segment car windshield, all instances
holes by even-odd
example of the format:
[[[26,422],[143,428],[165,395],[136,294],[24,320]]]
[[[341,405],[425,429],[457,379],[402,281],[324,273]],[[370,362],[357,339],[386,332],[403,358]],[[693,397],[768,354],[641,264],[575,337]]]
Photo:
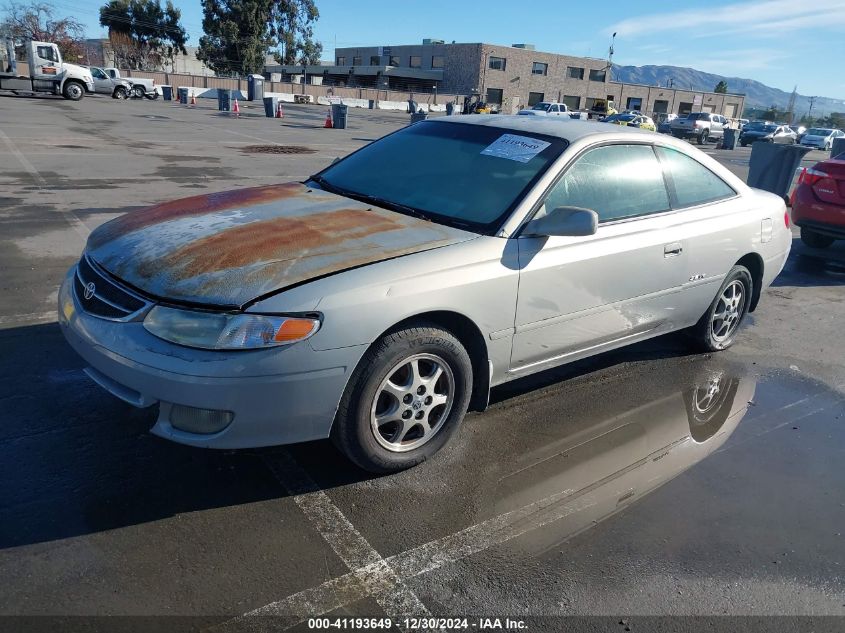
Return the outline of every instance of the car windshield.
[[[567,146],[567,141],[561,138],[523,131],[469,124],[425,121],[407,127],[366,146],[311,178],[322,188],[404,213],[487,234],[494,234],[525,193]]]
[[[534,105],[531,109],[533,110],[537,110],[544,111],[548,110],[551,104],[543,102]]]
[[[775,125],[766,125],[759,128],[763,131],[768,133],[776,131],[779,127]]]
[[[709,120],[711,114],[707,113],[690,113],[687,118],[690,120]]]
[[[745,128],[749,130],[754,130],[763,129],[763,128],[765,124],[761,122],[750,122],[745,125]]]
[[[807,135],[816,136],[826,136],[830,135],[833,131],[832,129],[812,128],[806,132]]]

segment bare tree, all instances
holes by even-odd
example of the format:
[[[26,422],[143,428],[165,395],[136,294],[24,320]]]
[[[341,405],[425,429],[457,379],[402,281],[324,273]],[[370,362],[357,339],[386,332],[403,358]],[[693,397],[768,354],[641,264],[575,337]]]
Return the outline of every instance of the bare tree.
[[[20,43],[31,40],[57,43],[63,57],[76,61],[83,53],[84,26],[77,20],[71,16],[57,17],[56,9],[48,3],[34,0],[28,4],[11,1],[3,6],[4,15],[0,24],[0,30]]]

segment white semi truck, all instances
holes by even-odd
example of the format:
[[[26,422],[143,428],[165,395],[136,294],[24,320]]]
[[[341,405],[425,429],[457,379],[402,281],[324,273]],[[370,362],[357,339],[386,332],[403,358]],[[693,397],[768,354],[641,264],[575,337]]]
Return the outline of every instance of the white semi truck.
[[[62,96],[66,99],[77,101],[87,93],[94,93],[94,82],[90,70],[74,64],[63,62],[58,46],[54,43],[33,41],[27,43],[27,60],[29,68],[29,76],[21,75],[17,71],[14,42],[10,39],[0,46],[0,90],[7,90],[16,93],[50,93]]]

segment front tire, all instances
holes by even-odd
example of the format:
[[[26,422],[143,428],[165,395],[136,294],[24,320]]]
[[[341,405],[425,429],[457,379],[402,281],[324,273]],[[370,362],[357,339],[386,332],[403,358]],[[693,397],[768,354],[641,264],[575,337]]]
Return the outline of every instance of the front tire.
[[[729,272],[716,296],[708,309],[695,326],[690,331],[695,347],[700,351],[713,352],[725,349],[732,345],[736,334],[750,307],[753,285],[751,273],[745,266],[735,265]]]
[[[128,97],[128,91],[124,86],[119,86],[115,88],[113,95],[112,95],[114,99],[123,100]]]
[[[445,445],[461,424],[469,404],[472,388],[472,363],[464,347],[451,333],[429,323],[422,323],[391,331],[374,344],[366,353],[353,373],[341,400],[332,430],[332,441],[347,457],[363,469],[380,474],[394,472],[409,468],[429,458]]]
[[[74,101],[78,101],[83,98],[85,90],[82,84],[76,81],[66,81],[63,87],[62,94],[65,99]]]
[[[835,240],[832,237],[826,236],[805,228],[801,228],[801,239],[804,244],[812,248],[817,248],[822,249],[827,248],[832,245]]]

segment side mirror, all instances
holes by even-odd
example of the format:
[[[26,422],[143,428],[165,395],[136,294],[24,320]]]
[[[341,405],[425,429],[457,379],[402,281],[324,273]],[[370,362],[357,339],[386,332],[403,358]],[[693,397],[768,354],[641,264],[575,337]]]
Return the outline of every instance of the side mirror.
[[[586,236],[596,234],[598,226],[598,215],[594,210],[577,207],[558,207],[543,217],[532,220],[523,228],[522,235],[529,236]]]

